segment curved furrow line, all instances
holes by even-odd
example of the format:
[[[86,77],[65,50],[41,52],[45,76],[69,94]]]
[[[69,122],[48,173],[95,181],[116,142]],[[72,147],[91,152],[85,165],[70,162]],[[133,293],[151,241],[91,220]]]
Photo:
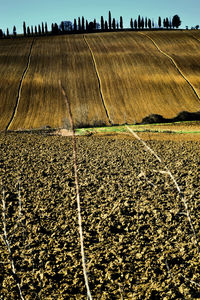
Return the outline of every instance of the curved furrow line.
[[[30,65],[31,57],[32,50],[35,39],[36,38],[33,38],[30,48],[29,54],[28,57],[27,64],[22,74],[22,77],[21,77],[19,85],[17,94],[16,103],[14,108],[13,113],[9,122],[8,125],[7,125],[5,130],[8,131],[17,113],[18,108],[21,95],[22,85],[23,85],[23,81],[26,75]]]
[[[173,58],[169,55],[163,51],[162,51],[158,45],[151,37],[146,34],[140,32],[140,34],[145,36],[145,37],[149,38],[158,50],[160,52],[171,60],[180,74],[184,79],[190,86],[198,100],[200,103],[200,97],[194,86],[192,84],[186,77],[181,70]]]
[[[112,125],[113,123],[111,120],[108,110],[106,106],[103,94],[101,80],[98,70],[96,62],[93,51],[92,50],[84,34],[83,37],[83,38],[85,42],[88,47],[92,57],[93,62],[96,75],[98,80],[99,86],[99,90],[103,106],[105,110],[106,115],[110,124]]]

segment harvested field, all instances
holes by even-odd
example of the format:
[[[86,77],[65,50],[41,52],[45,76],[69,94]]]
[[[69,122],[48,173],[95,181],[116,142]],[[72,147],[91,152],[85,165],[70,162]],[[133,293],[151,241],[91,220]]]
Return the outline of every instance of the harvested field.
[[[173,58],[180,69],[194,88],[199,98],[199,104],[200,102],[200,42],[195,39],[190,32],[157,32],[155,33],[151,32],[147,33],[157,44],[160,48],[162,50]]]
[[[198,36],[198,31],[185,32],[175,31],[157,31],[155,32],[143,32],[153,38],[160,48],[167,52],[176,62],[187,78],[184,78],[170,58],[160,52],[153,42],[143,34],[134,32],[119,32],[92,34],[39,37],[35,38],[31,49],[32,38],[4,40],[0,41],[1,52],[0,61],[2,67],[0,72],[1,82],[0,96],[1,100],[0,107],[0,130],[8,129],[13,130],[50,128],[68,128],[69,122],[65,102],[59,87],[59,80],[61,80],[71,104],[75,127],[101,126],[105,125],[141,122],[143,118],[151,114],[158,114],[166,118],[173,118],[182,111],[195,112],[200,110],[199,89],[200,67],[199,41],[191,35]],[[22,76],[27,66],[26,75]],[[17,98],[19,88],[20,86],[20,94]],[[7,127],[12,117],[12,121],[7,129]]]
[[[152,41],[139,33],[130,32],[126,33],[111,33],[89,35],[87,39],[93,51],[101,81],[104,98],[111,120],[116,124],[141,122],[144,117],[152,113],[161,115],[167,118],[173,118],[181,111],[196,111],[200,109],[200,102],[189,85],[181,75],[169,58],[160,53],[152,42]],[[176,35],[172,33],[171,47],[176,49]],[[193,52],[185,53],[193,58]],[[163,38],[165,37],[165,33],[163,33]],[[187,42],[190,43],[190,37]],[[155,36],[158,36],[156,31]]]
[[[40,128],[48,126],[55,128],[68,126],[68,115],[64,99],[59,87],[58,81],[61,80],[67,92],[67,94],[71,102],[75,125],[79,127],[84,125],[89,126],[108,124],[105,112],[101,100],[99,92],[98,81],[96,77],[94,68],[89,50],[81,35],[76,36],[48,37],[36,39],[33,47],[29,71],[24,79],[22,91],[17,114],[10,128],[11,130],[20,129]]]
[[[144,150],[140,142],[133,139],[120,139],[96,137],[77,137],[77,148],[84,241],[89,282],[93,299],[200,299],[200,259],[190,225],[185,214],[185,208],[175,187],[168,176],[159,172],[167,163],[186,198],[197,241],[200,247],[200,206],[199,202],[200,192],[200,150],[198,142],[177,142],[149,141],[148,143],[163,159],[164,165],[159,164],[151,154]],[[86,293],[82,271],[77,220],[77,214],[72,155],[72,141],[71,137],[44,136],[29,134],[9,134],[0,136],[1,158],[0,162],[1,180],[1,192],[5,191],[7,231],[17,275],[23,295],[28,299],[86,299]],[[0,288],[3,299],[17,299],[18,291],[12,274],[7,250],[2,238],[0,244]],[[19,218],[19,202],[18,179],[20,179],[20,191],[22,210]],[[3,238],[3,223],[0,229]]]
[[[16,39],[12,40],[1,40],[0,43],[0,130],[4,130],[10,121],[12,117],[15,107],[19,84],[23,73],[26,66],[28,57],[30,50],[32,39]]]

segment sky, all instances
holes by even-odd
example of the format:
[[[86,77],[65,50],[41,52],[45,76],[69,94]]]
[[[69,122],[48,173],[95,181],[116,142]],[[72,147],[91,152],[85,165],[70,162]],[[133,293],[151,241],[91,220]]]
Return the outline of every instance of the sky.
[[[23,21],[25,21],[27,26],[42,24],[40,22],[47,22],[49,30],[51,27],[51,23],[56,23],[60,24],[61,21],[71,20],[72,22],[76,18],[84,16],[88,21],[92,21],[95,17],[100,24],[100,17],[104,15],[104,19],[108,19],[108,12],[111,11],[112,15],[117,21],[122,15],[124,23],[124,27],[130,27],[130,18],[136,19],[139,15],[153,19],[156,23],[160,15],[162,19],[166,17],[172,17],[176,14],[178,14],[182,22],[181,27],[182,28],[200,25],[200,0],[100,0],[98,1],[92,0],[32,0],[0,0],[0,27],[4,32],[8,28],[11,33],[15,24],[18,33],[22,33]]]

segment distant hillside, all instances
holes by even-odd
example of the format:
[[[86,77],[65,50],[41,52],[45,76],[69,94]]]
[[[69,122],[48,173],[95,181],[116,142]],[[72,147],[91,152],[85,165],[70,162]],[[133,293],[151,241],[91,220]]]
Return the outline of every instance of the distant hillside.
[[[182,111],[195,112],[200,110],[200,31],[143,31],[141,32],[119,32],[78,35],[71,35],[1,40],[0,47],[0,130],[9,130],[39,128],[49,126],[54,128],[69,126],[67,107],[58,83],[61,79],[71,105],[75,126],[80,127],[141,122],[147,116],[151,114],[157,114],[166,118],[173,118]]]

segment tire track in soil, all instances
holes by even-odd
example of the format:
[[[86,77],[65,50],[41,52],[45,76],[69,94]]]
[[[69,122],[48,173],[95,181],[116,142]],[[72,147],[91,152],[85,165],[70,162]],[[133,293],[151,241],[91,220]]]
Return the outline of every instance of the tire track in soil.
[[[27,64],[22,74],[22,77],[21,77],[19,85],[18,90],[16,101],[15,107],[14,108],[13,113],[9,122],[7,126],[6,127],[5,131],[8,131],[17,113],[18,108],[21,95],[22,86],[23,84],[23,80],[24,80],[30,65],[31,57],[32,50],[35,39],[36,38],[33,38],[30,48],[29,54],[28,57]]]
[[[99,86],[99,90],[102,101],[103,106],[105,110],[106,115],[110,124],[112,125],[113,123],[111,120],[108,110],[106,106],[103,94],[101,80],[98,70],[96,61],[94,55],[94,54],[84,34],[83,37],[83,38],[87,46],[88,47],[92,57],[93,62],[96,75],[98,80]]]
[[[195,88],[192,84],[186,77],[178,66],[174,59],[169,55],[163,51],[162,51],[158,45],[149,35],[139,32],[142,36],[143,35],[152,41],[152,42],[158,50],[160,52],[171,60],[180,74],[188,84],[189,84],[195,95],[198,99],[199,103],[200,101],[200,95],[199,97],[198,93]]]

